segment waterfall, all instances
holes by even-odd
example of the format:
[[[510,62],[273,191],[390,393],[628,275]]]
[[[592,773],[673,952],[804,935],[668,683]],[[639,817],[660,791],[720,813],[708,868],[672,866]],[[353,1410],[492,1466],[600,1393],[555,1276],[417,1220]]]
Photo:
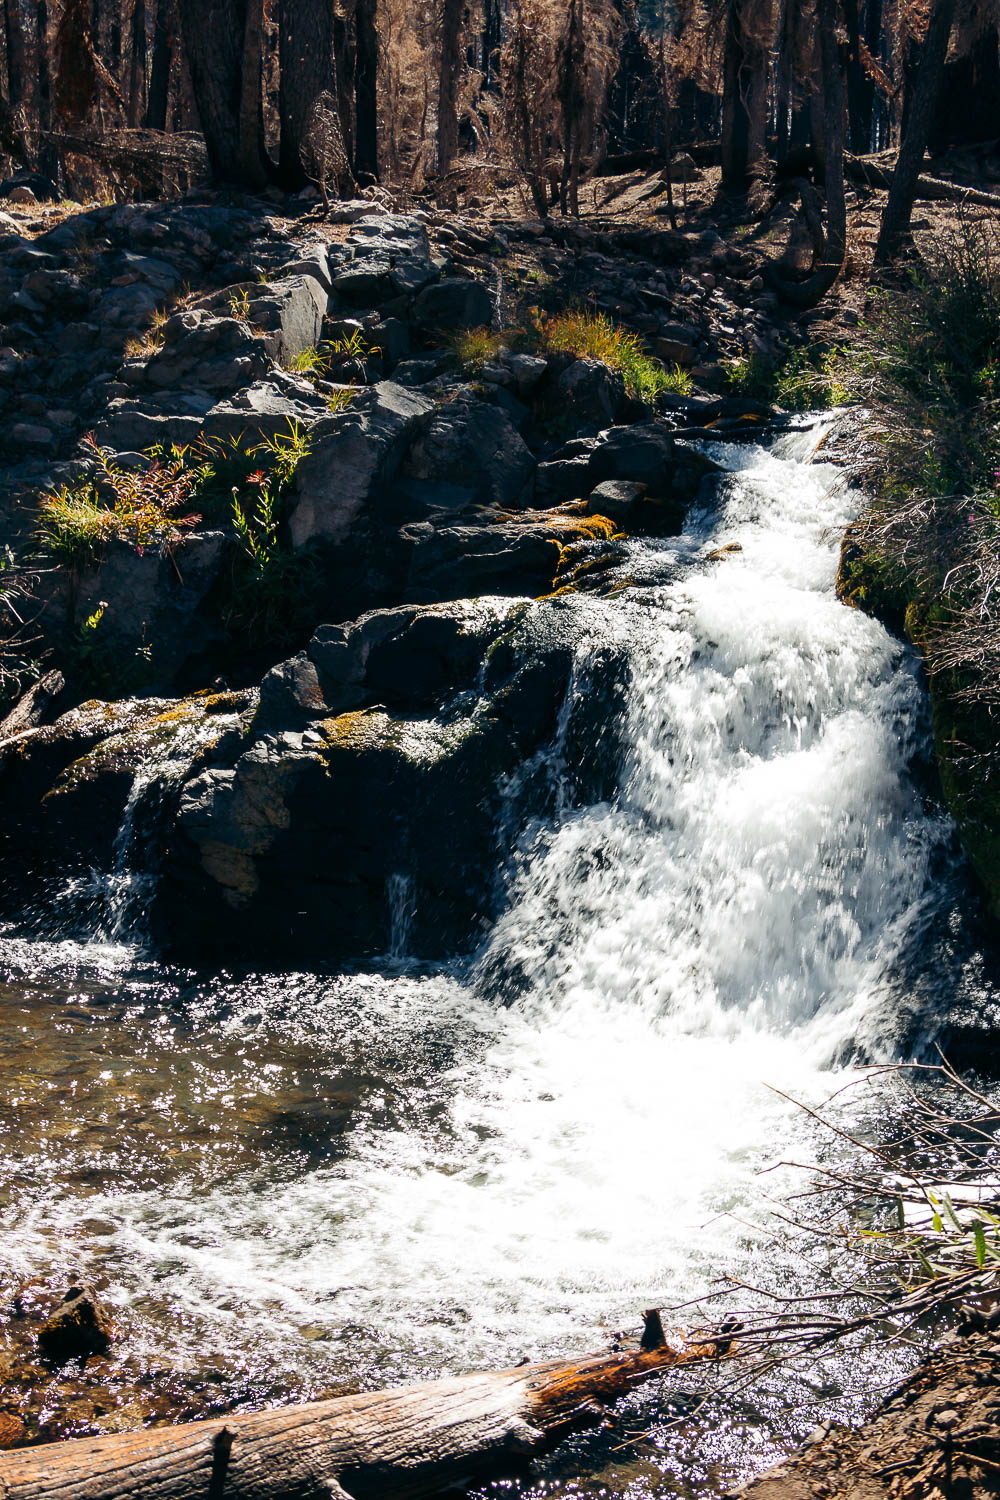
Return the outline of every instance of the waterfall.
[[[371,973],[138,978],[115,981],[137,1003],[109,1028],[101,1108],[111,1109],[120,1069],[123,1119],[142,1118],[118,1177],[96,1187],[89,1157],[66,1136],[64,1179],[51,1191],[40,1145],[37,1186],[19,1191],[16,1229],[25,1245],[64,1237],[76,1263],[95,1267],[118,1291],[159,1362],[222,1361],[260,1397],[386,1382],[597,1347],[646,1306],[684,1302],[724,1272],[794,1288],[803,1268],[757,1233],[761,1171],[818,1149],[812,1122],[767,1084],[816,1104],[845,1082],[844,1057],[893,1053],[895,991],[930,925],[947,905],[951,826],[910,777],[911,760],[927,740],[926,703],[913,656],[878,623],[838,603],[834,588],[840,537],[859,505],[834,469],[807,461],[819,434],[806,429],[771,451],[718,444],[712,454],[728,467],[675,539],[631,542],[616,592],[532,605],[541,630],[550,609],[572,610],[577,649],[553,740],[504,787],[503,827],[509,839],[498,917],[471,960],[442,966],[406,962],[415,891],[403,869],[386,884],[391,950]],[[181,761],[137,775],[111,873],[148,869],[143,832],[156,788]],[[595,796],[580,764],[610,755],[619,768]],[[79,1055],[90,1058],[101,1032],[88,1016]],[[840,1374],[856,1390],[863,1366],[853,1355]],[[611,661],[622,692],[601,693]]]

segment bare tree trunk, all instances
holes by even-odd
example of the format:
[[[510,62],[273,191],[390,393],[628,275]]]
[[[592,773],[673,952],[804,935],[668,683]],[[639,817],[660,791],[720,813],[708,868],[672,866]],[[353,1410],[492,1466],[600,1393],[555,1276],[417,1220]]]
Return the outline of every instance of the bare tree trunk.
[[[504,1470],[555,1444],[570,1431],[602,1419],[603,1405],[675,1365],[726,1353],[716,1345],[647,1345],[639,1351],[525,1366],[501,1372],[477,1374],[277,1410],[90,1439],[80,1439],[0,1454],[0,1491],[7,1500],[121,1500],[140,1495],[149,1500],[313,1500],[349,1500],[353,1496],[393,1500],[420,1500]]]
[[[25,40],[18,0],[4,0],[4,30],[6,49],[8,88],[8,103],[12,111],[17,111],[25,101],[25,84],[27,73]]]
[[[334,13],[332,30],[333,42],[333,61],[343,143],[349,162],[354,159],[356,134],[355,125],[357,46],[357,34],[356,15],[358,0],[347,0],[346,4],[339,7]]]
[[[378,36],[376,18],[376,0],[357,0],[356,11],[355,113],[356,119],[356,133],[354,155],[355,173],[378,175],[377,101],[378,67]]]
[[[309,180],[302,157],[310,109],[320,94],[327,91],[336,96],[332,7],[328,0],[279,0],[280,64],[279,100],[280,126],[279,178],[282,186],[291,191],[302,188]]]
[[[728,0],[724,54],[723,109],[721,154],[723,188],[732,192],[743,192],[765,154],[770,42],[773,25],[773,0]]]
[[[563,75],[560,88],[563,136],[563,162],[559,194],[560,208],[564,215],[568,212],[578,215],[578,182],[580,166],[580,135],[584,105],[582,85],[583,58],[581,54],[584,43],[583,31],[582,0],[569,0],[568,24],[563,53]]]
[[[955,0],[936,0],[922,48],[906,126],[883,217],[875,253],[875,265],[887,265],[896,257],[908,235],[920,169],[925,152],[955,12]]]
[[[258,188],[266,179],[266,170],[255,129],[249,129],[250,101],[258,93],[259,67],[259,11],[261,0],[179,0],[181,25],[194,99],[214,175],[219,179]]]
[[[173,31],[170,21],[171,0],[156,0],[156,8],[146,111],[142,123],[147,128],[166,131]]]
[[[838,0],[817,0],[817,41],[820,69],[819,81],[823,105],[823,154],[826,203],[826,231],[821,265],[804,283],[786,282],[773,273],[771,279],[784,300],[800,307],[814,307],[832,287],[843,268],[847,246],[847,222],[844,180],[843,111],[842,74],[837,37],[839,18]]]
[[[450,169],[458,153],[458,97],[461,50],[461,25],[464,0],[443,0],[441,27],[438,102],[438,172],[442,179]]]
[[[133,0],[133,8],[131,30],[131,48],[127,97],[127,124],[131,127],[138,127],[145,111],[146,75],[146,17],[145,0]]]
[[[251,187],[260,188],[267,183],[263,139],[262,100],[261,83],[263,36],[263,0],[246,0],[239,124],[240,181]]]
[[[37,125],[41,142],[38,153],[40,170],[55,181],[58,174],[58,158],[52,146],[45,141],[45,134],[52,126],[51,81],[48,30],[48,9],[47,0],[37,0],[35,33],[36,49]]]

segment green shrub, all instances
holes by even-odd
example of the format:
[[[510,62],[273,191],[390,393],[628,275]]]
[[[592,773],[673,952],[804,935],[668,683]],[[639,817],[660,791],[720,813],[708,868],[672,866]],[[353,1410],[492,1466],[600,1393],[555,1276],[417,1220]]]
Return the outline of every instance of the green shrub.
[[[995,492],[1000,449],[1000,233],[992,220],[966,224],[957,237],[939,242],[900,285],[873,294],[873,307],[850,363],[850,380],[859,398],[873,404],[879,415],[879,433],[887,490],[904,493],[914,488],[937,494]]]
[[[756,351],[729,361],[726,367],[727,383],[732,393],[794,411],[823,410],[847,403],[851,398],[851,392],[841,375],[843,351],[836,349],[827,352],[801,350],[780,358],[773,358]]]
[[[140,552],[151,546],[169,546],[200,521],[200,514],[186,513],[196,487],[196,475],[181,454],[152,457],[144,469],[125,468],[102,450],[90,434],[83,440],[96,466],[94,477],[44,495],[39,506],[38,538],[45,553],[75,564],[97,558],[110,539],[124,540]]]
[[[281,542],[278,529],[282,500],[300,462],[310,453],[309,435],[291,420],[288,432],[265,440],[250,452],[264,459],[267,468],[259,467],[249,475],[241,490],[234,487],[231,497],[231,515],[239,546],[232,573],[228,600],[223,612],[228,630],[243,636],[253,646],[288,643],[311,622],[311,603],[316,577],[315,561],[307,554],[288,552]]]
[[[654,404],[658,396],[668,392],[689,393],[691,386],[690,377],[678,367],[671,371],[645,353],[638,335],[620,327],[604,314],[576,308],[539,323],[540,342],[544,349],[599,361],[622,375],[629,395]]]

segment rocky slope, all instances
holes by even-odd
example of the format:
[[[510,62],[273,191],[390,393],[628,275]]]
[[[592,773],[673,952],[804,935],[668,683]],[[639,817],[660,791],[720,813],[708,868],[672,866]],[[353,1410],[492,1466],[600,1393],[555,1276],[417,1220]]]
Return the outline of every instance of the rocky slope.
[[[689,439],[762,432],[768,407],[699,389],[660,390],[653,404],[615,367],[546,344],[536,294],[555,312],[585,285],[594,310],[630,319],[651,350],[711,382],[720,350],[776,340],[754,256],[709,234],[682,236],[652,222],[606,229],[385,212],[364,201],[336,208],[332,223],[278,219],[258,206],[199,202],[123,206],[3,226],[0,312],[5,321],[5,441],[18,460],[5,471],[6,536],[40,625],[36,648],[69,682],[5,730],[1,747],[6,819],[0,900],[15,915],[77,866],[110,871],[147,840],[163,863],[155,930],[176,948],[310,951],[337,958],[384,947],[385,884],[404,862],[421,888],[419,950],[460,947],[475,934],[496,860],[499,786],[551,733],[572,660],[574,590],[605,586],[626,532],[673,532],[712,465]],[[64,521],[83,492],[115,514],[113,529],[80,546]],[[145,509],[170,481],[185,491],[192,513]],[[38,552],[33,533],[55,502],[60,533]],[[190,488],[194,457],[212,462],[215,487]],[[256,486],[280,512],[270,526],[251,513]],[[530,281],[522,249],[551,268],[551,284]],[[462,340],[478,328],[486,341],[470,359]],[[554,594],[566,602],[541,612],[527,601]],[[24,601],[8,597],[11,637]]]

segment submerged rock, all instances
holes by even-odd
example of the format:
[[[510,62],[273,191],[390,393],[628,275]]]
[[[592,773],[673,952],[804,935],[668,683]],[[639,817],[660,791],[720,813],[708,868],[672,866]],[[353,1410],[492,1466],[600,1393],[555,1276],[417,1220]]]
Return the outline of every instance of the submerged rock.
[[[39,1351],[45,1359],[61,1365],[71,1359],[84,1359],[93,1354],[105,1354],[113,1341],[113,1329],[110,1317],[91,1289],[72,1286],[65,1294],[63,1302],[42,1324],[37,1335]]]

